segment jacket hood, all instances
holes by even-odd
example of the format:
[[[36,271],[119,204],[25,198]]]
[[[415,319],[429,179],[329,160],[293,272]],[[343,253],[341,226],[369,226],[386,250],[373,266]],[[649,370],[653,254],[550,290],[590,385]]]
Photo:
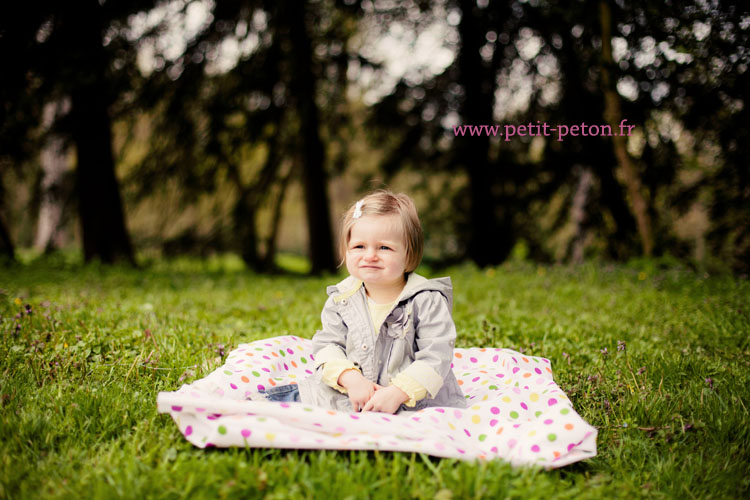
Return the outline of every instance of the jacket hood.
[[[448,301],[449,309],[452,310],[452,286],[451,279],[447,277],[428,279],[413,272],[408,274],[407,283],[396,301],[398,302],[406,300],[423,291],[437,291],[444,295]],[[362,281],[352,276],[348,277],[335,285],[329,286],[326,290],[328,295],[333,297],[335,302],[349,297],[358,291],[363,285]]]

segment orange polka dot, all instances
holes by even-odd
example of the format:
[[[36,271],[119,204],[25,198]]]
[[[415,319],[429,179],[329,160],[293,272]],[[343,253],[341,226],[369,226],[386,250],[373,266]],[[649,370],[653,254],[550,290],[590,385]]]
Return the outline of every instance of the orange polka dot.
[[[504,429],[505,428],[501,427],[497,430],[496,434],[498,435],[502,433]]]
[[[248,381],[250,381],[248,377],[244,376],[242,376],[241,379],[243,382],[248,383],[250,382]]]
[[[484,370],[480,370],[480,373],[487,374],[488,372]]]
[[[462,354],[461,354],[457,352],[453,354],[456,356],[454,357],[458,358],[462,358]]]
[[[564,426],[566,430],[572,430],[574,428],[573,424],[569,423]]]
[[[527,378],[531,377],[531,373],[525,372],[527,373],[524,373],[523,377],[526,378]]]
[[[547,372],[552,373],[550,368],[548,367],[545,368]]]
[[[553,454],[555,458],[559,458],[560,454],[558,451],[554,451]]]
[[[246,356],[250,356],[251,357],[255,355],[252,353],[245,353]]]
[[[272,386],[276,386],[276,383],[270,378],[269,377],[268,381]]]
[[[328,409],[327,414],[332,415],[336,415],[336,412],[331,410],[329,410]]]
[[[291,362],[292,366],[296,368],[298,365],[297,366],[296,362],[293,361]]]
[[[482,348],[481,347],[480,352],[486,352],[486,348]]]
[[[458,385],[462,385],[464,384],[463,380],[458,380]]]
[[[275,357],[279,358],[277,357],[279,357],[277,353],[273,352],[271,354]]]
[[[524,357],[522,357],[522,360],[527,363],[529,362],[528,358]]]

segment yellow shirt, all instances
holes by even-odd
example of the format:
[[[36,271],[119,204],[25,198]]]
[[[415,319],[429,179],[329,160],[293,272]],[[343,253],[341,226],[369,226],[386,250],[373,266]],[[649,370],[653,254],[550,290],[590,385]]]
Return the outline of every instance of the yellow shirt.
[[[346,389],[338,384],[338,379],[343,372],[350,369],[354,369],[360,371],[352,362],[346,359],[328,361],[323,366],[323,370],[322,377],[324,382],[331,387],[345,394],[347,393]],[[391,379],[390,383],[400,389],[409,396],[409,400],[405,404],[410,407],[414,407],[417,401],[423,399],[427,393],[427,389],[414,379],[403,373],[399,373],[396,377]],[[379,332],[383,322],[393,307],[396,301],[384,304],[378,304],[368,297],[367,303],[371,318],[376,332]]]

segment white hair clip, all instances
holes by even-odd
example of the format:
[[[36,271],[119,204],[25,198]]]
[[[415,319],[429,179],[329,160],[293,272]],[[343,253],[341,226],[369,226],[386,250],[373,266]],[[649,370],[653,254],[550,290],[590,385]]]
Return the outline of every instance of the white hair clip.
[[[362,210],[363,201],[361,200],[357,201],[355,205],[355,209],[352,218],[356,219],[360,218],[363,215]]]

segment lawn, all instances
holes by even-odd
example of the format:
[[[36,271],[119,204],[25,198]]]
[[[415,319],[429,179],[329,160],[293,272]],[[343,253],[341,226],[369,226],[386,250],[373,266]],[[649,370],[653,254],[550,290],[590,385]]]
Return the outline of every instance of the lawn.
[[[208,374],[238,343],[287,334],[310,338],[318,327],[325,287],[339,277],[262,276],[246,272],[235,258],[225,257],[202,261],[185,259],[153,263],[139,270],[78,265],[58,259],[0,269],[0,498],[439,498],[733,498],[750,496],[750,341],[750,282],[726,276],[710,276],[656,261],[639,261],[624,265],[588,264],[578,267],[540,267],[523,261],[481,271],[467,264],[440,272],[423,271],[428,276],[450,275],[454,284],[454,317],[459,333],[458,347],[506,347],[550,358],[556,379],[583,418],[599,428],[598,457],[557,470],[513,468],[502,462],[465,462],[406,453],[309,451],[264,449],[199,450],[186,442],[168,415],[156,414],[156,395]]]

